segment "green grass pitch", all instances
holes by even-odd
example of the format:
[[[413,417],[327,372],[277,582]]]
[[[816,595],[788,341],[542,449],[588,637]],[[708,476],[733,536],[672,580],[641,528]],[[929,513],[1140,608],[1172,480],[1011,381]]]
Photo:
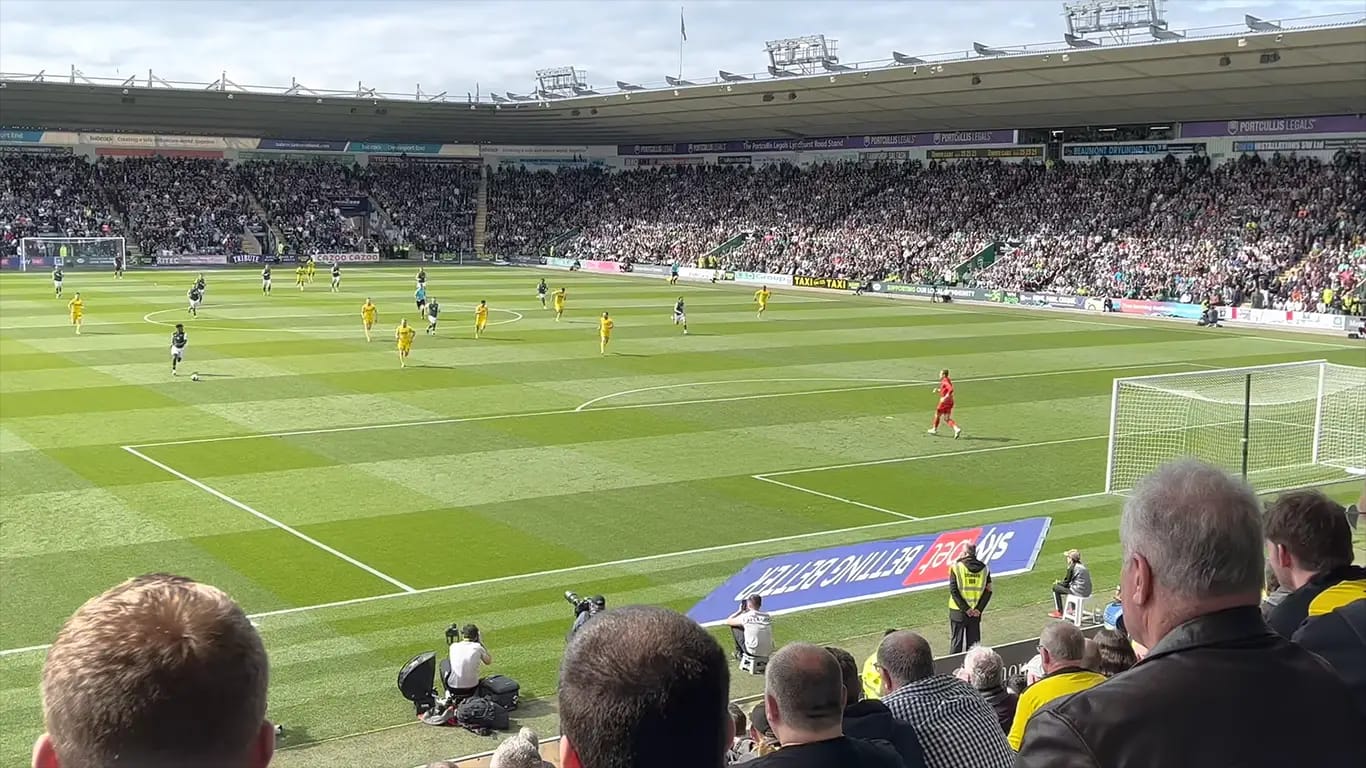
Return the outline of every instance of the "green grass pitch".
[[[67,273],[66,293],[86,298],[85,332],[77,337],[44,274],[0,275],[0,765],[21,764],[42,724],[37,685],[45,645],[80,602],[128,576],[157,569],[181,573],[225,588],[255,616],[272,658],[271,717],[285,724],[302,766],[316,743],[412,720],[394,687],[395,671],[411,654],[440,647],[448,623],[472,621],[483,627],[499,670],[522,680],[528,716],[552,717],[555,670],[571,615],[561,592],[605,593],[613,605],[645,601],[684,610],[756,556],[1043,515],[1055,520],[1035,573],[1003,579],[993,611],[1021,610],[1036,629],[1062,550],[1081,548],[1102,587],[1118,580],[1117,498],[1101,495],[1112,378],[1318,358],[1354,365],[1366,363],[1360,346],[1328,337],[1197,329],[1192,325],[790,291],[776,292],[766,319],[756,319],[749,288],[495,268],[432,269],[428,290],[445,308],[437,337],[418,333],[408,370],[399,370],[392,330],[402,316],[415,323],[412,269],[346,269],[341,294],[329,292],[325,273],[301,293],[279,269],[273,296],[262,296],[255,271],[209,271],[206,303],[197,319],[184,312],[188,272]],[[946,647],[943,594],[929,592],[784,616],[777,639],[835,640],[879,633],[884,626],[936,626],[931,642]],[[926,436],[939,368],[953,370],[964,439]],[[541,276],[568,289],[568,312],[559,324],[534,299]],[[170,377],[168,346],[173,323],[185,321],[190,341],[180,378]],[[608,357],[598,354],[596,316],[607,309],[618,322]],[[368,295],[380,306],[374,342],[362,337],[359,306]],[[473,340],[473,305],[485,298],[493,309],[486,339]],[[686,296],[691,334],[684,337],[669,319],[675,296]],[[1017,639],[1014,633],[987,618],[987,641]],[[1360,483],[1334,488],[1345,499]]]

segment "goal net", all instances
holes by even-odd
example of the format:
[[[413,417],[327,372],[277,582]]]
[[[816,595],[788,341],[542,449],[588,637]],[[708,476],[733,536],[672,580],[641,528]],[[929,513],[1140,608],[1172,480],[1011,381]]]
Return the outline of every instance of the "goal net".
[[[113,268],[116,258],[126,257],[125,239],[121,237],[25,237],[20,240],[19,252],[23,269],[48,269],[59,265],[67,269],[94,268]]]
[[[1326,483],[1366,473],[1366,368],[1317,361],[1116,379],[1113,384],[1106,484],[1107,493],[1134,488],[1138,480],[1163,463],[1181,457],[1193,457],[1241,474],[1260,490]]]

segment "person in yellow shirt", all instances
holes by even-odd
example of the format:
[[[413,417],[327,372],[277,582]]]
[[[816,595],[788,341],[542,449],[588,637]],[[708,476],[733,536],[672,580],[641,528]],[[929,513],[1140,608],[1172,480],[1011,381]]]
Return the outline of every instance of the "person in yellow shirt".
[[[761,289],[755,292],[754,297],[758,305],[758,310],[757,317],[761,319],[766,309],[771,293],[766,286],[761,286]]]
[[[377,318],[377,308],[368,297],[362,307],[362,318],[363,326],[367,342],[372,341],[371,332]]]
[[[406,360],[409,356],[415,334],[415,329],[407,323],[406,318],[403,318],[395,332],[398,354],[400,360],[401,368],[406,367]]]
[[[881,675],[876,667],[877,653],[875,648],[873,653],[865,660],[861,672],[861,684],[864,700],[879,700],[881,695]],[[896,629],[890,628],[884,631],[883,638],[896,632]]]
[[[71,324],[75,327],[77,336],[81,334],[81,330],[84,310],[84,303],[78,291],[68,303]]]
[[[302,265],[297,266],[295,271],[296,275],[296,284],[301,292],[303,291],[306,278],[306,268]]]
[[[555,321],[558,322],[563,314],[566,298],[566,289],[562,287],[554,292],[553,297],[553,303],[555,314]]]
[[[605,356],[607,347],[611,339],[611,334],[614,327],[614,323],[611,319],[608,312],[604,312],[600,320],[600,353]]]
[[[313,282],[316,270],[315,262],[312,256],[310,256],[307,261],[305,266],[306,268],[306,274],[307,282],[309,283]]]
[[[1069,622],[1058,621],[1047,625],[1041,633],[1039,644],[1040,657],[1045,675],[1020,694],[1011,729],[1007,740],[1013,750],[1020,751],[1029,719],[1037,711],[1053,700],[1090,688],[1105,681],[1103,675],[1083,668],[1086,640],[1079,627]]]
[[[485,300],[481,300],[475,311],[476,320],[475,327],[475,339],[480,338],[487,325],[488,319],[488,308]]]

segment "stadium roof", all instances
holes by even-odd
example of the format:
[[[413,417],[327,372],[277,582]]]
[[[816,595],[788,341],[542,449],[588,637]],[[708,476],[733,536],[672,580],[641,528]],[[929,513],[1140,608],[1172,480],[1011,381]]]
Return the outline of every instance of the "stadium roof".
[[[353,93],[317,92],[306,89],[242,89],[224,81],[210,85],[169,84],[156,79],[102,80],[74,76],[61,83],[8,74],[0,82],[0,125],[16,128],[372,141],[563,145],[624,144],[1018,128],[1033,128],[1366,113],[1366,24],[1361,23],[1143,44],[1068,48],[1061,45],[896,66],[885,65],[799,77],[780,77],[617,92],[543,101],[502,102],[436,101],[358,91]]]

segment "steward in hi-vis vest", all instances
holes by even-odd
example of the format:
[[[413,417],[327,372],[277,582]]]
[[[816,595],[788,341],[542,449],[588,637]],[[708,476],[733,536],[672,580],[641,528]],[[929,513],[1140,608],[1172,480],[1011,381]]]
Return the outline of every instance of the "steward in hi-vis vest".
[[[949,612],[952,643],[951,654],[964,652],[981,641],[981,617],[991,596],[991,579],[989,567],[977,558],[976,544],[969,544],[963,555],[949,570]]]

